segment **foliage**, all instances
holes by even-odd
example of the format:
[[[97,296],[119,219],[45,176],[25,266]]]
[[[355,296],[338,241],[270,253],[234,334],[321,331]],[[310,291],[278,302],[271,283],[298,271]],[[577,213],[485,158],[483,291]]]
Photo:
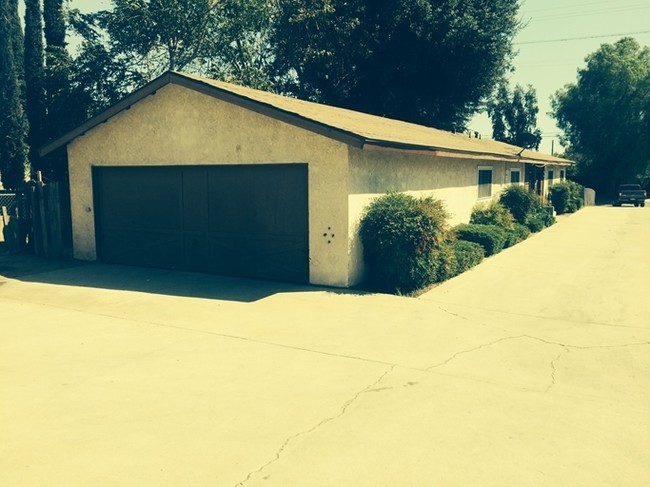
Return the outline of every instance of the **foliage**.
[[[633,182],[650,173],[650,138],[646,136],[650,131],[650,96],[650,48],[640,46],[633,38],[624,38],[613,44],[604,44],[595,52],[586,57],[586,68],[579,69],[577,81],[556,92],[552,100],[553,114],[564,133],[563,143],[576,160],[578,181],[603,193],[611,195],[620,183]]]
[[[438,247],[431,251],[432,257],[431,261],[432,265],[431,276],[431,282],[442,282],[458,274],[459,265],[455,251],[455,247],[453,243],[445,241],[440,243]]]
[[[498,253],[503,250],[507,241],[508,237],[507,231],[500,227],[495,225],[473,224],[461,224],[454,228],[458,239],[478,243],[484,248],[486,256],[490,256]]]
[[[464,240],[456,240],[451,244],[456,258],[457,267],[456,268],[455,275],[460,274],[479,264],[485,258],[485,250],[480,244]]]
[[[537,199],[536,196],[524,187],[519,185],[510,185],[501,194],[498,201],[509,210],[517,223],[525,224],[526,219],[533,209],[540,205],[540,203]]]
[[[479,204],[473,208],[470,219],[471,224],[498,225],[505,229],[513,229],[515,222],[513,215],[504,205],[497,201],[491,201],[488,203]]]
[[[364,213],[361,221],[360,234],[364,249],[364,256],[368,271],[369,284],[376,289],[386,291],[398,290],[405,293],[421,288],[435,281],[439,272],[441,256],[433,254],[447,235],[448,227],[446,220],[447,215],[442,202],[431,197],[420,199],[401,193],[392,192],[378,198],[371,203]]]
[[[549,196],[554,208],[558,214],[571,213],[575,212],[583,206],[583,188],[579,184],[569,180],[566,180],[551,186],[549,190]]]
[[[525,226],[532,232],[538,232],[555,223],[555,219],[552,213],[552,207],[548,206],[544,206],[540,204],[540,205],[534,207],[530,213],[526,216]]]
[[[0,174],[4,186],[8,188],[17,188],[24,180],[28,165],[28,152],[27,139],[29,127],[24,105],[24,98],[25,86],[24,82],[23,37],[18,14],[18,0],[0,0],[0,67],[0,122]]]
[[[512,92],[506,81],[502,81],[488,105],[488,113],[492,123],[494,139],[521,147],[538,149],[542,138],[540,129],[536,128],[537,122],[537,115],[539,111],[535,89],[529,84],[526,89],[517,84]]]
[[[38,158],[38,148],[44,141],[45,118],[46,114],[45,67],[43,35],[43,20],[40,0],[25,0],[25,42],[24,55],[26,98],[26,113],[29,123],[29,133],[30,159],[34,164]]]
[[[508,240],[506,243],[506,247],[511,247],[516,244],[522,241],[527,239],[530,235],[530,231],[528,227],[522,224],[515,223],[512,229],[508,231]]]
[[[86,91],[92,95],[91,112],[95,113],[168,70],[183,70],[267,90],[272,89],[271,72],[272,51],[269,40],[274,3],[261,0],[222,0],[218,2],[211,0],[112,0],[112,9],[85,15],[74,9],[70,14],[70,23],[73,31],[83,39],[77,58],[79,85],[92,87]]]
[[[518,16],[519,2],[508,0],[468,0],[461,2],[454,0],[330,0],[323,2],[308,0],[278,0],[279,9],[272,40],[276,49],[275,66],[280,75],[285,75],[285,89],[299,97],[407,121],[449,129],[461,129],[482,102],[487,98],[509,67],[513,55],[512,40],[520,27]]]

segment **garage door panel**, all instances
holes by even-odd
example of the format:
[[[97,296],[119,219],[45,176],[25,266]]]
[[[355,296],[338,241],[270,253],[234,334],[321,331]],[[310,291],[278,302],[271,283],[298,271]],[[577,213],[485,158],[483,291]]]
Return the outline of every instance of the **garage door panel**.
[[[183,254],[183,243],[178,235],[161,232],[143,232],[129,230],[127,231],[115,231],[104,237],[102,243],[102,252],[101,257],[104,262],[139,266],[178,269],[183,268],[182,258]]]
[[[291,237],[270,239],[263,236],[228,236],[220,235],[211,237],[208,242],[212,272],[220,274],[248,277],[256,277],[273,279],[281,275],[283,280],[295,282],[306,282],[308,278],[308,254],[305,248],[305,242],[301,239],[296,239]]]
[[[96,170],[97,241],[100,259],[108,262],[218,273],[235,276],[254,277],[301,282],[307,282],[309,277],[307,168],[306,164],[272,165],[101,168]]]
[[[307,168],[303,165],[269,165],[267,166],[235,166],[211,169],[209,179],[210,214],[209,229],[212,232],[248,234],[292,235],[301,236],[306,234],[308,225],[307,212]],[[241,181],[246,181],[244,186]]]
[[[180,202],[181,190],[177,172],[170,168],[156,168],[155,174],[146,170],[152,168],[106,168],[101,174],[100,208],[107,209],[102,215],[102,224],[105,229],[118,229],[123,228],[180,231]]]

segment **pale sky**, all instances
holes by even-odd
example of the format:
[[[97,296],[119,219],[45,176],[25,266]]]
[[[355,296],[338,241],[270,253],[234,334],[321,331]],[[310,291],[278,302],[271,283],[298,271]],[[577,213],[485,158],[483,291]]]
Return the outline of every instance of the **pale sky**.
[[[584,58],[605,43],[612,43],[625,36],[634,37],[643,46],[650,46],[650,0],[521,0],[520,15],[526,26],[515,39],[516,48],[519,52],[514,62],[516,69],[510,80],[513,88],[516,83],[524,85],[531,84],[536,89],[540,110],[538,117],[538,127],[543,131],[543,139],[540,151],[550,153],[553,139],[557,152],[559,130],[549,115],[551,95],[568,83],[576,81],[577,70],[585,65]],[[94,11],[110,7],[110,0],[69,0],[68,4],[83,11]],[[487,115],[479,115],[470,122],[469,128],[480,132],[483,137],[491,137],[491,125]]]

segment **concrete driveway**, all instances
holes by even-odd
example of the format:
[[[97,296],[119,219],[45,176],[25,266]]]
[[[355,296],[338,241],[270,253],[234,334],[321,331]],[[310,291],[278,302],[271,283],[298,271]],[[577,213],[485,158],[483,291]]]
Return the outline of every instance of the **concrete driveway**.
[[[650,486],[650,208],[592,207],[560,220],[555,226],[417,298],[360,294],[200,275],[91,264],[55,270],[22,272],[4,261],[5,273],[15,277],[0,278],[0,484],[8,486],[279,486]]]

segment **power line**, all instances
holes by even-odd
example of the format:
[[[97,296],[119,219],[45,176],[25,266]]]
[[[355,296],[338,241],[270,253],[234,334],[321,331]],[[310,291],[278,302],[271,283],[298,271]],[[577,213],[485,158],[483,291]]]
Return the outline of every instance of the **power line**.
[[[646,4],[636,4],[638,5],[622,6],[617,6],[592,10],[577,11],[561,13],[556,13],[540,16],[533,17],[532,20],[541,22],[560,19],[568,19],[578,17],[584,17],[590,15],[607,14],[629,12],[650,8],[650,5]]]
[[[526,13],[533,12],[540,12],[547,11],[560,10],[571,9],[581,7],[597,5],[610,4],[611,6],[611,0],[607,0],[605,1],[600,1],[584,3],[579,4],[569,5],[555,7],[551,7],[541,8],[529,10],[523,9]],[[525,7],[525,3],[523,6]]]
[[[612,37],[624,36],[631,35],[646,34],[650,33],[650,29],[645,31],[629,32],[625,33],[611,34],[605,35],[589,36],[557,39],[547,40],[527,41],[523,42],[516,42],[512,45],[522,45],[539,44],[559,42],[565,42],[579,40],[594,39]]]

